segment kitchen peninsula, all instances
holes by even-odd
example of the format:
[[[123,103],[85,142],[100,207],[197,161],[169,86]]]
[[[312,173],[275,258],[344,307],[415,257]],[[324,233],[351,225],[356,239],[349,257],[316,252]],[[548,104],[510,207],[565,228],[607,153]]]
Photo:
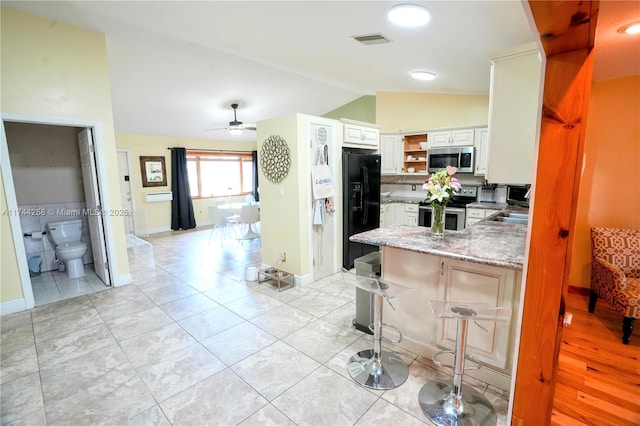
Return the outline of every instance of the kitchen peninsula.
[[[453,349],[455,345],[456,321],[440,320],[430,309],[429,300],[483,303],[498,307],[508,307],[512,309],[511,321],[507,324],[487,322],[470,324],[467,341],[467,352],[482,363],[483,367],[479,370],[471,370],[464,374],[476,378],[506,391],[510,389],[516,335],[527,229],[527,225],[496,222],[486,219],[460,231],[447,230],[443,240],[433,237],[429,228],[414,226],[394,225],[357,234],[350,238],[354,241],[379,246],[381,250],[382,280],[409,288],[392,300],[395,310],[387,305],[384,310],[384,322],[401,328],[404,340],[398,345],[428,358],[442,349]],[[391,329],[386,329],[385,334],[392,334]]]

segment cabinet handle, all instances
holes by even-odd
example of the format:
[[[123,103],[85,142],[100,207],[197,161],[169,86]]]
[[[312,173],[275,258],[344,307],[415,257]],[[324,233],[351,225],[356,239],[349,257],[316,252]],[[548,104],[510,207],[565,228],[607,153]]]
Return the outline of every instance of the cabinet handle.
[[[445,275],[444,274],[444,262],[441,262],[441,276]]]

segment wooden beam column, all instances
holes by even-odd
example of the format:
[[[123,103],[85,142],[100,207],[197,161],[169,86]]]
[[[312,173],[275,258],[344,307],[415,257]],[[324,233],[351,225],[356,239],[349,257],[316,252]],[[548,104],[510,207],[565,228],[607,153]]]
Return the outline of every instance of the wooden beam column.
[[[513,425],[542,425],[550,423],[557,361],[560,345],[561,331],[570,265],[572,243],[583,150],[592,74],[593,55],[592,49],[597,2],[548,2],[530,1],[529,4],[547,56],[545,74],[541,125],[535,178],[532,189],[533,196],[532,219],[528,252],[521,333],[515,385],[512,421]]]

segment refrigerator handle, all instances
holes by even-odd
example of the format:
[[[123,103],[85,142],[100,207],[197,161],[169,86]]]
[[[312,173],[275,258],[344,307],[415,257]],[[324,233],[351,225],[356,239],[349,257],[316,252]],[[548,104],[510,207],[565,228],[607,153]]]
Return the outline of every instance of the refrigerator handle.
[[[369,184],[368,167],[362,167],[361,170],[363,186],[362,188],[361,203],[361,209],[363,214],[362,217],[362,224],[365,225],[368,223],[369,197]]]

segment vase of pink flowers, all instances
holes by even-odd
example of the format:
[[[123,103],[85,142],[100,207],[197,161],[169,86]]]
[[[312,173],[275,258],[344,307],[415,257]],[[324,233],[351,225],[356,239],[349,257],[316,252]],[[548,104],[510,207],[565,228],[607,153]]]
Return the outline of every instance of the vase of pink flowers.
[[[440,239],[444,238],[446,211],[446,205],[453,201],[453,196],[459,192],[461,188],[459,181],[452,176],[458,171],[456,167],[449,166],[432,174],[426,179],[423,185],[423,189],[427,190],[427,197],[424,201],[430,203],[432,210],[432,218],[431,231],[433,235]]]

